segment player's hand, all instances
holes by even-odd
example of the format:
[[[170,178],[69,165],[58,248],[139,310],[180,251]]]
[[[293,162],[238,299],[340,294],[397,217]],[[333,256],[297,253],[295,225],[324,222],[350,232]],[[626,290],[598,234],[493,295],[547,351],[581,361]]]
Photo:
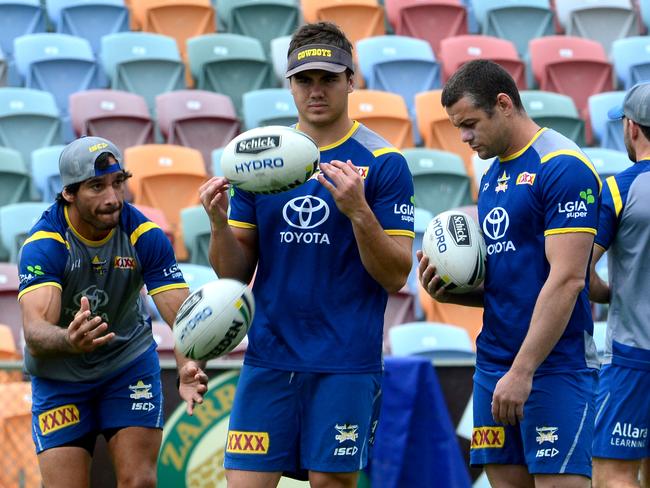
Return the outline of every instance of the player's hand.
[[[436,301],[443,302],[448,302],[450,298],[449,294],[444,287],[444,283],[440,276],[436,272],[436,267],[429,262],[429,257],[424,254],[421,250],[416,250],[416,256],[419,262],[418,267],[418,279],[423,287]]]
[[[200,200],[210,219],[213,229],[218,229],[228,224],[227,223],[228,197],[228,191],[230,187],[228,180],[223,177],[213,177],[199,187]]]
[[[506,425],[515,425],[524,418],[524,405],[530,394],[532,387],[532,375],[518,373],[510,370],[497,382],[493,395],[492,404],[492,415],[495,422]]]
[[[321,171],[318,175],[318,180],[332,195],[339,210],[349,218],[352,219],[355,212],[363,212],[367,206],[364,190],[363,180],[360,175],[358,170],[349,159],[345,162],[334,160],[330,161],[332,162],[320,164]]]
[[[207,390],[208,376],[199,366],[197,362],[191,360],[184,363],[179,372],[179,394],[187,405],[186,410],[189,415],[193,415],[194,406],[203,402],[203,397]]]
[[[66,331],[66,338],[74,353],[85,353],[90,352],[107,343],[115,337],[115,332],[108,332],[108,324],[102,320],[100,316],[92,316],[88,298],[82,295],[80,302],[80,308],[69,325]]]

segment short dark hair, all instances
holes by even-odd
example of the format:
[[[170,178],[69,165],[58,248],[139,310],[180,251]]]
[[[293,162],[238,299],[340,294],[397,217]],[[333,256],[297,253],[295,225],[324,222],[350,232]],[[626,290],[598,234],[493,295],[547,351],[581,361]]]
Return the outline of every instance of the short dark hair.
[[[650,141],[650,126],[648,126],[637,124],[641,130],[646,139]]]
[[[516,109],[521,112],[523,107],[518,89],[511,75],[502,67],[493,61],[485,60],[474,60],[463,65],[452,75],[443,88],[441,102],[444,107],[450,107],[459,101],[462,97],[467,96],[471,97],[475,107],[484,110],[488,115],[492,114],[497,101],[498,94],[504,93],[510,97]]]
[[[331,22],[323,21],[324,22],[311,23],[302,25],[293,35],[288,48],[287,56],[289,56],[294,50],[309,44],[324,44],[334,46],[344,50],[352,55],[353,45],[342,30],[335,24]],[[345,72],[349,77],[352,73],[348,68]]]

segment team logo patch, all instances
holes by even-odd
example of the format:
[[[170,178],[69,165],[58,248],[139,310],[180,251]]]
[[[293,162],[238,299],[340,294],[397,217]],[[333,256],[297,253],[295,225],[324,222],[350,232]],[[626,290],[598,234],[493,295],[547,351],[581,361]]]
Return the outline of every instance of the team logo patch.
[[[135,385],[129,385],[129,389],[133,392],[129,395],[131,399],[137,400],[140,399],[149,399],[153,397],[153,395],[150,391],[152,386],[151,384],[146,384],[140,379]]]
[[[495,191],[496,193],[500,192],[504,192],[507,190],[508,186],[508,182],[510,178],[507,174],[506,174],[505,169],[503,173],[497,180],[497,186],[495,187]]]
[[[533,173],[523,172],[518,175],[516,182],[516,185],[533,185],[536,177],[536,174]]]
[[[367,178],[369,171],[369,167],[367,166],[357,166],[357,170],[359,174],[364,180]]]
[[[103,259],[101,259],[98,255],[94,255],[96,256],[91,260],[92,267],[94,272],[100,275],[103,275],[106,271],[106,267],[107,261]]]
[[[339,432],[334,438],[340,443],[342,443],[349,440],[349,441],[356,442],[358,435],[358,425],[342,424],[344,425],[335,424],[335,429]]]
[[[269,446],[269,434],[265,432],[228,431],[227,452],[244,454],[267,454]]]
[[[554,443],[559,437],[557,434],[558,427],[536,427],[537,436],[536,439],[537,443],[541,444],[545,442]]]
[[[39,425],[42,435],[46,435],[66,427],[79,423],[80,421],[79,411],[76,405],[72,404],[68,404],[46,411],[38,416]]]
[[[131,257],[127,257],[115,256],[114,261],[114,269],[132,270],[136,268],[136,263],[135,258]]]
[[[504,427],[494,426],[492,427],[475,427],[472,432],[471,449],[492,448],[503,448],[505,441],[505,432]]]

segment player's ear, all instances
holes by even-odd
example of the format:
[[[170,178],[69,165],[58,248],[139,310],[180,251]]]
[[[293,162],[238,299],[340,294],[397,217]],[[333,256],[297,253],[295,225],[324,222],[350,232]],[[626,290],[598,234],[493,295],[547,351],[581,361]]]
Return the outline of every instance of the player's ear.
[[[497,98],[496,105],[497,109],[501,110],[504,115],[511,115],[514,110],[514,105],[511,98],[507,94],[503,93],[498,93]]]
[[[355,86],[355,81],[354,75],[353,73],[349,73],[348,75],[347,73],[348,88],[347,92],[351,94],[354,90]]]
[[[69,192],[67,187],[66,187],[62,190],[61,194],[67,203],[71,203],[73,202],[75,198],[75,194],[70,192]]]

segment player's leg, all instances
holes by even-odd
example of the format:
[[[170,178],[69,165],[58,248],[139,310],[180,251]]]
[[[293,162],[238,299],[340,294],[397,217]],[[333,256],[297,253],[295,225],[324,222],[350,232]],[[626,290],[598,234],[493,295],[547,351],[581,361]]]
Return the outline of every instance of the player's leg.
[[[298,458],[297,443],[300,430],[299,415],[299,403],[296,374],[289,372],[244,365],[240,375],[231,412],[224,463],[229,488],[264,488],[275,487],[278,483],[283,471],[296,471]]]
[[[593,488],[639,488],[639,475],[640,461],[632,461],[615,459],[599,458],[593,458]]]
[[[492,488],[532,488],[535,486],[533,477],[528,472],[527,467],[520,465],[506,465],[492,464],[490,465],[485,465],[485,471]]]
[[[334,473],[311,471],[309,473],[309,483],[311,488],[354,488],[357,486],[359,471],[347,473]]]
[[[535,475],[535,488],[591,488],[591,480],[587,477],[579,475],[539,475]]]
[[[92,458],[91,454],[86,448],[75,446],[66,446],[48,449],[38,454],[38,460],[43,486],[49,488],[86,488],[90,486],[90,470]],[[94,434],[92,437],[94,447]]]
[[[639,476],[641,484],[641,488],[650,488],[650,457],[645,457],[641,463],[640,475]],[[650,446],[649,447],[650,450]]]
[[[157,460],[162,438],[162,430],[155,428],[133,427],[127,427],[113,431],[105,431],[104,435],[108,438],[108,448],[115,470],[118,488],[156,488]]]

